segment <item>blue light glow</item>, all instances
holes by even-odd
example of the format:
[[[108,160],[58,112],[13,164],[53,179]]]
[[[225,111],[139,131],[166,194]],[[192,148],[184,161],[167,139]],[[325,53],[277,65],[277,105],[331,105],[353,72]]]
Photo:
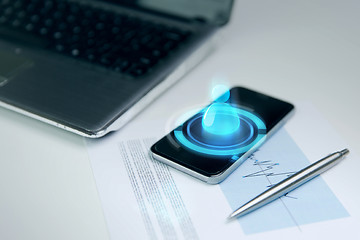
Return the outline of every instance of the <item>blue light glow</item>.
[[[235,141],[230,141],[235,139],[240,133],[238,130],[235,134],[230,134],[227,136],[219,136],[208,134],[203,134],[203,137],[207,138],[206,140],[202,139],[202,141],[199,141],[195,135],[194,137],[190,129],[191,124],[196,120],[197,119],[195,119],[187,125],[186,132],[189,137],[195,144],[203,146],[209,148],[216,147],[216,149],[236,148],[248,142],[254,135],[254,128],[251,120],[248,120],[239,116],[242,120],[243,122],[242,127],[244,131],[244,128],[248,128],[250,130],[247,136],[240,141],[241,142]],[[212,144],[208,144],[209,140],[214,143]],[[223,142],[228,144],[222,144]],[[213,144],[215,143],[216,145]]]
[[[203,110],[198,118],[196,118],[191,121],[185,126],[181,127],[174,131],[174,134],[177,141],[187,148],[201,154],[217,156],[236,155],[243,153],[247,151],[256,145],[258,146],[266,139],[266,125],[258,116],[246,110],[229,105],[231,107],[231,111],[234,111],[239,121],[239,125],[234,131],[234,127],[227,135],[216,135],[216,133],[205,131],[207,133],[201,136],[198,132],[195,136],[191,130],[191,126],[195,126],[200,119],[202,122],[200,126],[203,126],[204,122],[202,120],[208,109]],[[225,108],[220,110],[223,114],[227,114],[228,109]],[[231,117],[235,117],[235,115],[231,115]],[[213,124],[216,120],[214,118]]]
[[[214,103],[209,106],[203,116],[202,121],[202,126],[205,131],[212,134],[217,135],[224,136],[232,134],[238,130],[240,126],[240,121],[236,111],[233,106],[225,102],[230,98],[230,91],[228,87],[222,84],[219,84],[214,87],[212,91],[212,96]]]
[[[215,102],[208,107],[202,119],[202,126],[204,130],[212,134],[219,135],[228,135],[233,133],[237,131],[240,126],[240,121],[236,109],[229,104],[223,103],[217,103]]]
[[[259,134],[255,140],[249,144],[245,146],[239,148],[229,149],[212,149],[197,145],[191,142],[183,135],[181,131],[174,131],[176,139],[179,141],[188,148],[194,151],[205,154],[210,155],[218,156],[235,155],[243,153],[250,149],[256,144],[261,144],[265,139],[265,134]]]
[[[220,84],[218,85],[216,85],[212,90],[212,97],[213,101],[224,103],[225,102],[230,98],[230,91],[228,87],[224,85]]]

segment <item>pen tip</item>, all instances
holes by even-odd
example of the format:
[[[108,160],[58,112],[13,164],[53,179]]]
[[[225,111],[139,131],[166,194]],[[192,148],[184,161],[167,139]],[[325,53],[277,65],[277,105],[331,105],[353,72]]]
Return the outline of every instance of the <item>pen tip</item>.
[[[229,220],[233,220],[237,215],[235,210],[234,212],[233,212],[229,215],[227,219]]]
[[[344,149],[339,152],[343,155],[345,155],[349,153],[349,150],[348,149]]]
[[[242,216],[246,214],[246,211],[235,211],[229,215],[227,219],[230,220],[232,220]]]
[[[233,214],[230,214],[227,218],[227,220],[228,222],[233,220],[234,218]]]

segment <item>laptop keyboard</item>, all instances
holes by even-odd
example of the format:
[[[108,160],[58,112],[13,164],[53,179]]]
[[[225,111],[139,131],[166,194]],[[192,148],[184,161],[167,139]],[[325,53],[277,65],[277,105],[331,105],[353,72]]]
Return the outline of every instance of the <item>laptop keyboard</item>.
[[[190,32],[159,24],[146,22],[141,19],[95,8],[77,3],[60,0],[0,0],[0,28],[21,33],[25,37],[34,37],[43,41],[43,47],[64,55],[102,66],[108,69],[135,77],[141,76],[147,73],[158,63],[178,48],[189,37]]]

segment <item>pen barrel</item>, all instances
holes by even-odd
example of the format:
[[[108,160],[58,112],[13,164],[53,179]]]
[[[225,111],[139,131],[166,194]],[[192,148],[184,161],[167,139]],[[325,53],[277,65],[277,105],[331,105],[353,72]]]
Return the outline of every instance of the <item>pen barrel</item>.
[[[305,168],[285,179],[275,185],[269,189],[258,196],[254,198],[239,208],[230,215],[230,219],[232,217],[244,215],[274,200],[293,190],[324,172],[336,165],[342,158],[346,154],[349,152],[346,148],[344,150],[331,154],[328,156],[321,159]]]
[[[334,153],[328,156],[321,159],[305,168],[294,174],[275,185],[274,187],[278,187],[277,191],[285,194],[290,191],[291,191],[312,179],[336,165],[342,158],[343,154],[339,152]],[[267,190],[270,191],[271,189]]]

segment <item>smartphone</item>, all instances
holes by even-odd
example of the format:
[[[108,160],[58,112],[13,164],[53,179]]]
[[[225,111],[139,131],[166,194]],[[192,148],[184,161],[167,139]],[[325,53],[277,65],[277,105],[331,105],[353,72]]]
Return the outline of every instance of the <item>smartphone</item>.
[[[210,184],[216,184],[222,181],[241,164],[278,129],[284,124],[294,111],[294,106],[289,103],[243,87],[235,87],[225,93],[212,103],[198,112],[153,145],[150,150],[154,158],[192,176],[197,178]]]

